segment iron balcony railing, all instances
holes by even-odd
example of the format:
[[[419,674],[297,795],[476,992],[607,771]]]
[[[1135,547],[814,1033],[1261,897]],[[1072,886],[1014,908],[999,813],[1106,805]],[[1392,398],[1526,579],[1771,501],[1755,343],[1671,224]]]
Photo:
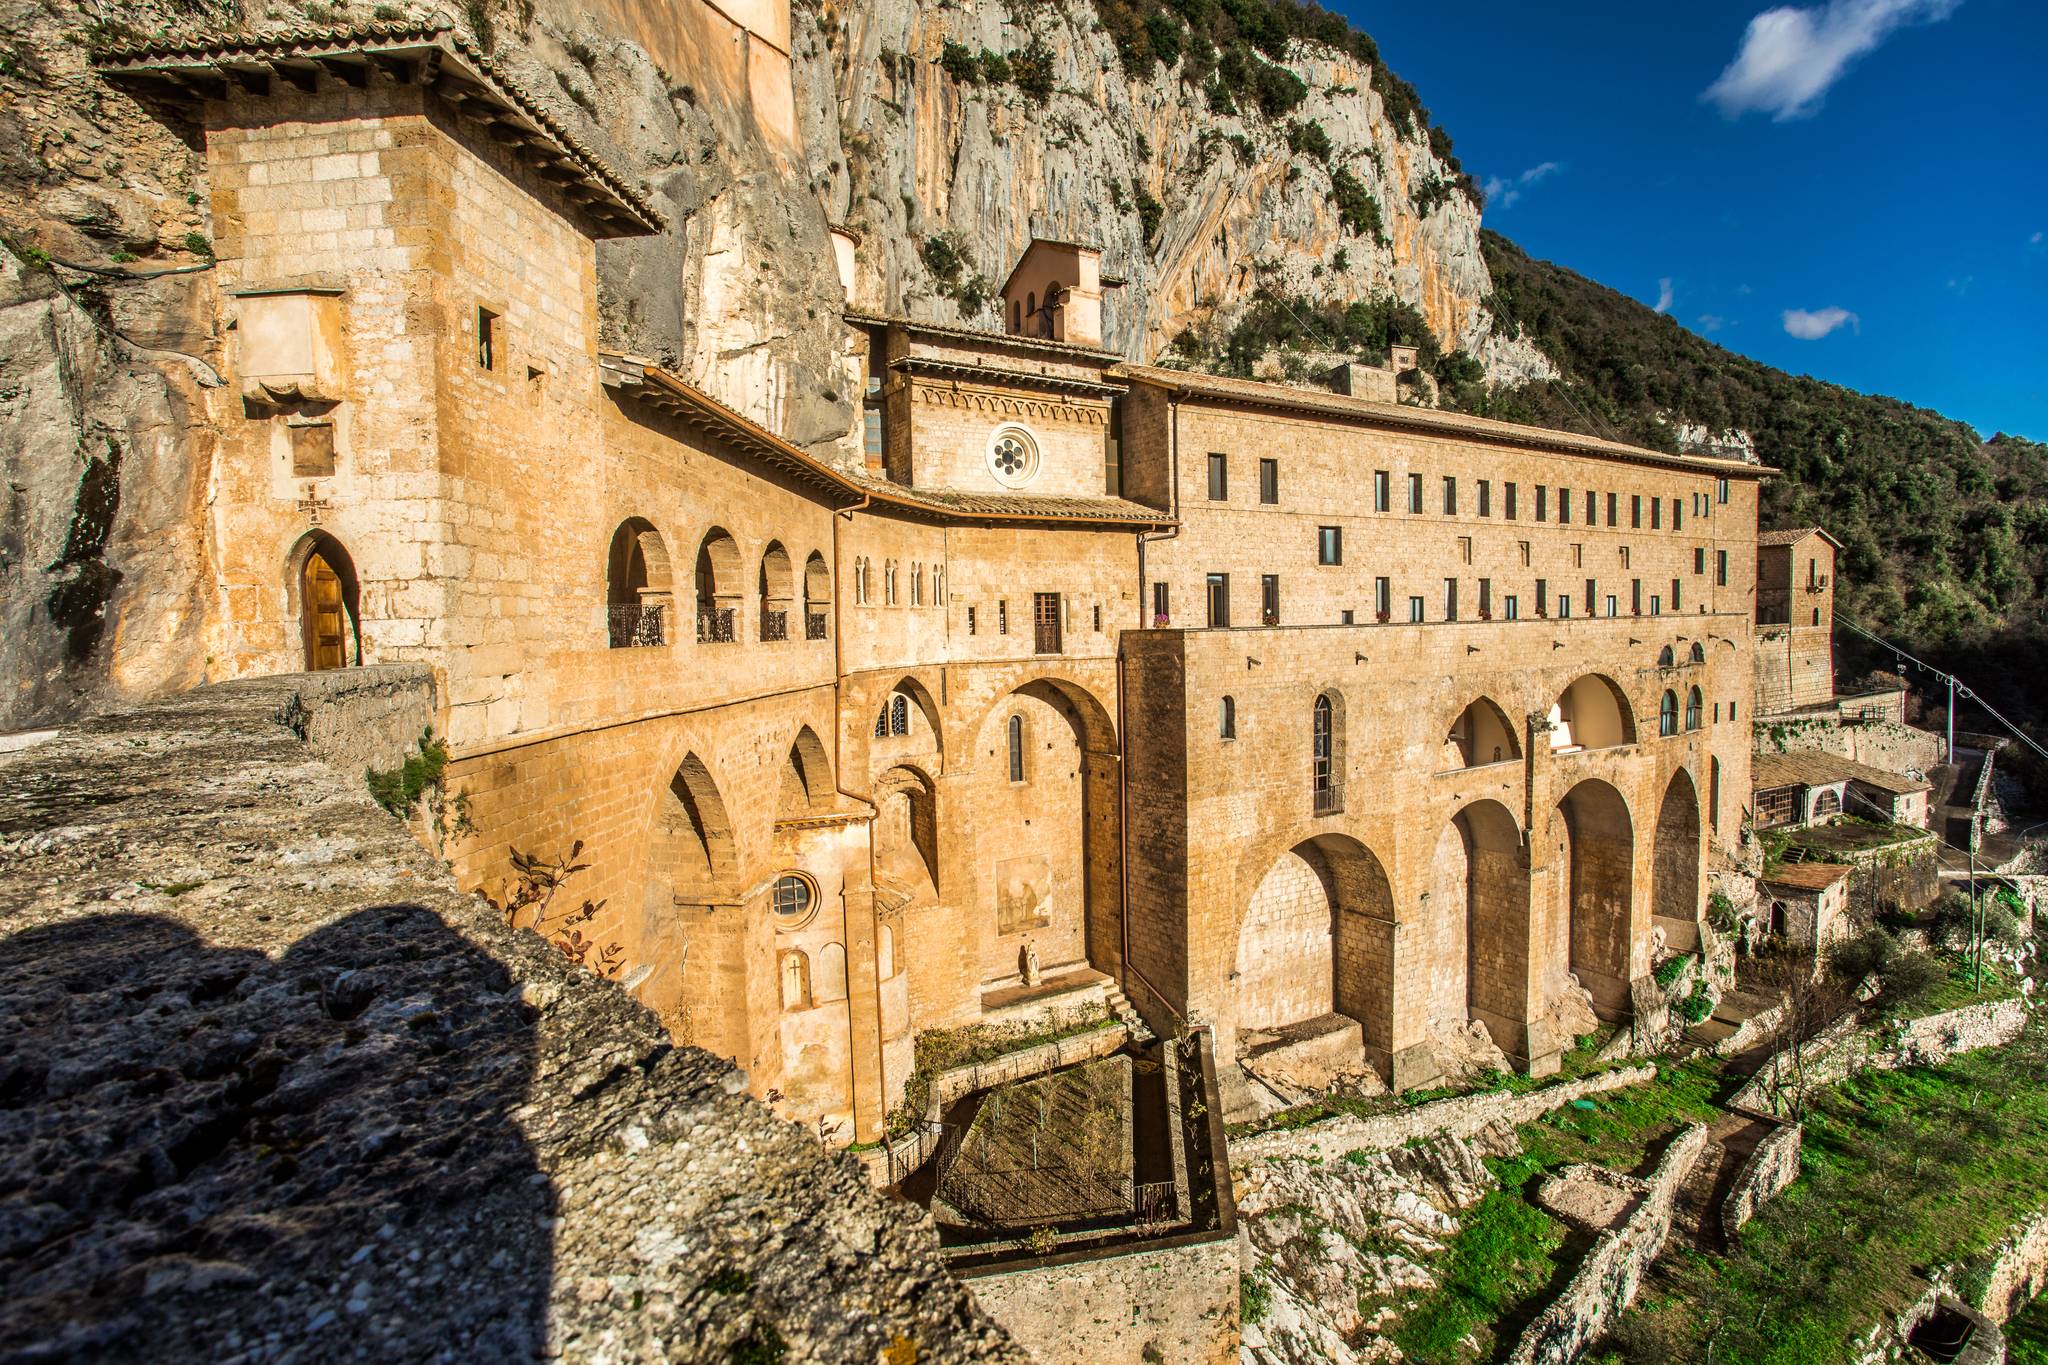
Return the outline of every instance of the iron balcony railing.
[[[664,610],[661,605],[613,604],[608,607],[609,644],[611,648],[656,647],[666,644]]]
[[[735,621],[736,609],[728,607],[708,610],[700,610],[697,619],[697,638],[700,643],[729,643],[735,640]]]
[[[1342,783],[1334,781],[1326,781],[1317,783],[1314,789],[1314,813],[1319,816],[1341,812],[1343,808]]]
[[[806,639],[813,641],[827,639],[827,617],[825,613],[812,612],[806,614]]]
[[[760,631],[762,641],[783,641],[788,639],[788,611],[772,610],[763,610]]]

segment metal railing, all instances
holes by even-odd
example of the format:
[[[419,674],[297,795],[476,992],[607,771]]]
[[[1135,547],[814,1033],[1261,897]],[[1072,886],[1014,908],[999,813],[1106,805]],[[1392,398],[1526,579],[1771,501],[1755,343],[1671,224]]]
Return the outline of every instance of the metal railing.
[[[808,612],[805,617],[806,639],[813,641],[827,639],[827,614],[819,612]]]
[[[760,634],[762,641],[783,641],[788,639],[788,611],[764,609],[761,616]]]
[[[666,644],[663,606],[630,603],[609,605],[607,614],[610,648],[657,647]]]
[[[1342,782],[1330,781],[1317,784],[1314,789],[1314,813],[1319,816],[1341,812],[1343,808]]]
[[[736,609],[730,607],[699,611],[697,619],[697,638],[700,643],[729,643],[735,640],[735,623]]]

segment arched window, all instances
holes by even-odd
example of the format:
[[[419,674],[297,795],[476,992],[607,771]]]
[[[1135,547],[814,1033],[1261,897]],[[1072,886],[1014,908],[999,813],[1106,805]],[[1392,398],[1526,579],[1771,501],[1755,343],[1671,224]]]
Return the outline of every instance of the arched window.
[[[877,947],[877,975],[879,980],[889,980],[896,976],[893,929],[887,925],[881,925],[878,930]]]
[[[908,736],[910,728],[910,713],[909,700],[905,694],[898,692],[891,696],[889,707],[889,725],[890,733],[897,736]]]
[[[1817,792],[1812,805],[1811,818],[1815,819],[1840,813],[1841,809],[1841,800],[1836,791],[1831,788]]]
[[[1668,689],[1662,695],[1659,706],[1659,734],[1666,737],[1676,735],[1678,727],[1678,704],[1676,694]]]
[[[1685,728],[1689,731],[1701,728],[1703,703],[1701,690],[1696,686],[1689,690],[1685,714]]]
[[[1341,756],[1339,721],[1336,705],[1329,693],[1316,697],[1312,713],[1312,793],[1314,814],[1322,815],[1335,813],[1342,810]]]
[[[1236,738],[1236,719],[1234,698],[1227,695],[1222,697],[1220,704],[1219,735],[1223,740],[1232,740]]]
[[[1674,667],[1675,660],[1674,651],[1670,645],[1666,645],[1660,650],[1657,661],[1658,667]]]
[[[818,1004],[847,999],[846,951],[843,945],[833,941],[819,950],[813,975],[812,988],[813,1002]]]
[[[807,956],[800,950],[791,949],[781,955],[781,985],[782,1007],[788,1011],[808,1009],[811,1004],[810,972]]]
[[[806,561],[804,580],[805,636],[806,640],[821,640],[827,638],[831,609],[831,584],[829,571],[821,554],[814,550]]]
[[[922,564],[914,564],[912,568],[911,581],[911,604],[917,606],[922,606],[925,600],[924,591],[924,572]]]
[[[1008,720],[1006,728],[1007,740],[1009,782],[1018,783],[1025,781],[1024,744],[1024,727],[1022,715],[1013,714]]]
[[[933,604],[942,606],[946,603],[945,586],[945,570],[943,565],[933,567]]]
[[[883,573],[884,605],[893,606],[897,604],[897,566],[895,560],[885,560]]]
[[[695,570],[699,642],[731,642],[736,640],[735,623],[741,592],[742,571],[737,542],[723,529],[713,528],[701,542]]]
[[[1704,663],[1706,659],[1706,654],[1703,643],[1696,641],[1691,644],[1690,654],[1693,663]]]
[[[790,638],[788,618],[793,599],[794,588],[792,568],[788,554],[780,543],[771,541],[763,553],[759,574],[760,638],[764,641],[783,641]]]
[[[853,585],[855,605],[866,605],[866,594],[867,562],[864,556],[856,556],[854,563]]]
[[[651,524],[640,518],[630,518],[615,529],[608,557],[607,578],[607,619],[609,646],[613,648],[661,646],[666,643],[666,615],[672,598],[669,560],[661,537]]]
[[[1718,832],[1718,819],[1721,800],[1721,767],[1718,757],[1710,757],[1710,781],[1709,814],[1710,826]]]

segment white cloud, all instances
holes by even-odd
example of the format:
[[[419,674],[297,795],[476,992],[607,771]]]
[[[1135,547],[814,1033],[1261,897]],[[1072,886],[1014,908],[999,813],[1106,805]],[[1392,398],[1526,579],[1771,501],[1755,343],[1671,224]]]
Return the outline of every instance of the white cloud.
[[[1487,207],[1498,209],[1510,207],[1521,197],[1524,191],[1550,176],[1565,169],[1563,163],[1552,160],[1537,164],[1510,178],[1489,176],[1482,186],[1482,194]]]
[[[1766,112],[1780,122],[1816,113],[1827,92],[1855,60],[1873,50],[1903,26],[1944,21],[1962,0],[1829,0],[1825,5],[1802,9],[1786,5],[1762,11],[1751,19],[1736,57],[1702,95],[1731,119],[1752,111]]]
[[[1860,331],[1860,320],[1856,314],[1837,306],[1829,306],[1818,310],[1788,309],[1783,312],[1783,326],[1786,333],[1796,339],[1815,340],[1822,339],[1847,323],[1854,330]]]
[[[2044,232],[2036,230],[2029,239],[2030,245],[2042,245],[2044,241]]]
[[[1697,326],[1702,332],[1711,334],[1720,330],[1727,325],[1726,319],[1718,315],[1710,314],[1701,314],[1697,320]]]
[[[1671,277],[1661,277],[1659,281],[1659,291],[1657,301],[1653,307],[1653,311],[1660,314],[1667,313],[1673,305],[1674,299],[1673,281]]]

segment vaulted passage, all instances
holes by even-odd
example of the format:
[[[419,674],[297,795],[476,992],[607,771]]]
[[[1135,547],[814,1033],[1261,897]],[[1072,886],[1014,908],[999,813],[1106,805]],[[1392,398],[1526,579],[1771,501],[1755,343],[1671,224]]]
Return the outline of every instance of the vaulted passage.
[[[1454,1030],[1474,1018],[1485,1024],[1498,1045],[1513,1056],[1525,1054],[1529,970],[1529,874],[1521,833],[1511,813],[1496,801],[1479,801],[1456,814],[1440,832],[1434,856],[1435,883],[1417,927],[1424,959],[1417,964],[1428,995],[1427,1023],[1439,1031]]]
[[[1615,1018],[1628,1009],[1634,843],[1633,823],[1621,793],[1605,782],[1595,779],[1582,782],[1570,790],[1559,804],[1566,834],[1565,873],[1569,912],[1569,967],[1592,997],[1596,1011]]]
[[[1551,749],[1561,752],[1606,748],[1636,741],[1632,709],[1618,685],[1603,675],[1589,674],[1572,682],[1549,711]]]
[[[1651,912],[1661,920],[1669,921],[1666,927],[1667,942],[1682,947],[1694,942],[1701,904],[1701,823],[1698,799],[1690,774],[1682,768],[1673,774],[1661,802],[1655,837]]]
[[[1390,1046],[1392,1011],[1392,897],[1388,880],[1375,855],[1349,836],[1327,835],[1295,845],[1266,872],[1252,894],[1239,930],[1235,964],[1234,1004],[1237,1032],[1268,1032],[1336,1013],[1360,1021],[1367,1047],[1383,1051]]]

